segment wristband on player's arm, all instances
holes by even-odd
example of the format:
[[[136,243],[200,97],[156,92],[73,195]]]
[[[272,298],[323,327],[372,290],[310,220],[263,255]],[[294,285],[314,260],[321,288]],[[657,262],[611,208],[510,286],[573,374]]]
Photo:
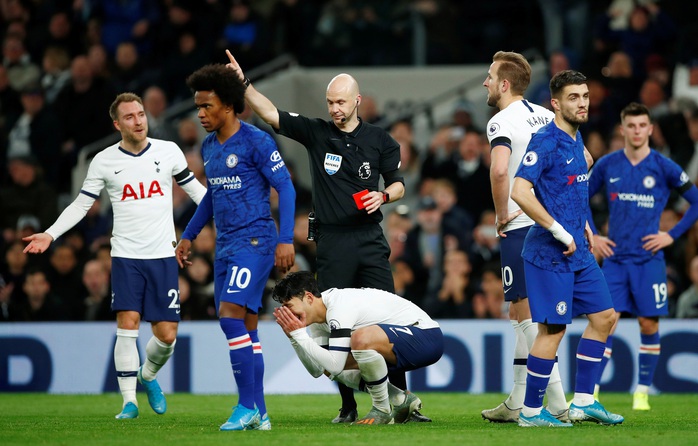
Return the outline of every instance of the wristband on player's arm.
[[[573,236],[569,233],[555,220],[548,230],[551,232],[555,239],[567,246],[573,242]]]

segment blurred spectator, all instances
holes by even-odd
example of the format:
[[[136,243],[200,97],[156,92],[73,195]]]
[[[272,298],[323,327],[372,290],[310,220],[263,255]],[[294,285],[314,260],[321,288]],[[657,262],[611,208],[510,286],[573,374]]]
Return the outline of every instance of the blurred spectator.
[[[47,104],[41,87],[38,83],[33,85],[28,85],[22,90],[20,98],[24,111],[10,124],[9,141],[7,151],[7,158],[32,157],[36,159],[43,173],[43,178],[52,186],[58,186],[59,176],[60,143],[62,132],[59,118]]]
[[[190,300],[193,319],[217,319],[213,290],[213,266],[205,256],[195,253],[190,256],[191,265],[186,268],[185,274],[190,285]]]
[[[188,76],[193,72],[210,61],[210,57],[207,50],[203,47],[199,38],[191,31],[185,31],[177,37],[176,41],[169,43],[175,47],[168,54],[163,63],[161,73],[160,81],[163,88],[166,92],[168,98],[174,102],[191,99],[191,92],[187,86],[185,81]]]
[[[110,277],[105,269],[103,264],[97,260],[90,260],[84,265],[82,276],[82,282],[87,292],[82,304],[81,320],[90,321],[110,321],[115,319],[115,315],[111,310],[111,300]]]
[[[496,229],[496,216],[495,212],[491,210],[486,210],[482,215],[478,224],[473,231],[473,242],[470,253],[471,262],[473,267],[474,274],[478,276],[482,274],[484,266],[488,263],[493,262],[499,262],[500,258],[500,251],[499,240]]]
[[[42,62],[43,74],[41,78],[41,87],[43,88],[47,104],[52,104],[60,91],[70,80],[70,56],[65,48],[54,46],[48,46],[44,52]]]
[[[571,51],[576,61],[580,60],[586,53],[589,29],[589,2],[585,0],[537,0],[542,14],[546,54],[551,55],[556,51],[564,50]]]
[[[179,146],[179,140],[178,133],[173,124],[166,119],[165,112],[168,106],[167,98],[164,91],[159,86],[150,86],[143,92],[143,106],[148,119],[148,132],[150,137],[154,138],[167,140],[176,142]]]
[[[145,69],[144,63],[135,44],[129,41],[120,43],[117,47],[116,53],[110,79],[111,84],[117,92],[132,92],[141,96],[146,86],[150,81],[149,76]]]
[[[7,34],[3,41],[3,65],[6,66],[9,83],[15,91],[20,91],[30,84],[36,84],[40,78],[40,70],[38,66],[32,62],[29,54],[26,50],[23,42],[21,38],[14,34]]]
[[[673,20],[654,2],[646,2],[642,5],[636,5],[632,10],[629,17],[628,28],[615,30],[610,27],[610,23],[617,11],[609,10],[607,14],[601,17],[595,26],[596,48],[597,52],[602,52],[618,48],[628,54],[632,62],[634,78],[642,80],[646,77],[645,60],[652,54],[665,54],[670,51],[672,45],[676,39],[677,29]]]
[[[88,48],[87,55],[88,63],[92,72],[94,77],[108,82],[111,78],[111,75],[109,67],[109,59],[106,50],[102,44],[98,43],[92,45]]]
[[[82,275],[80,266],[74,249],[66,244],[62,244],[55,247],[49,258],[49,266],[46,271],[46,277],[51,285],[51,290],[62,302],[72,320],[80,320],[82,313],[82,302],[81,297],[86,294],[85,287],[82,281]]]
[[[4,292],[9,294],[10,303],[16,306],[22,304],[26,301],[26,295],[23,288],[28,267],[28,255],[23,252],[24,247],[24,243],[18,240],[10,244],[4,254],[4,262],[0,263],[0,273],[4,279],[6,288]]]
[[[587,143],[587,137],[593,132],[599,132],[604,139],[609,136],[612,130],[620,121],[620,116],[615,114],[616,110],[614,110],[609,99],[608,90],[601,80],[592,78],[587,80],[587,85],[589,89],[589,95],[588,118],[587,124],[580,129],[584,138],[585,143]]]
[[[642,84],[639,94],[639,101],[648,108],[653,119],[657,119],[667,115],[670,111],[669,104],[667,100],[665,91],[661,84],[656,79],[648,78]]]
[[[570,69],[570,64],[569,59],[565,52],[558,47],[555,50],[549,53],[548,59],[548,70],[545,77],[530,87],[527,94],[528,99],[534,103],[552,110],[550,90],[549,84],[553,75],[560,71]],[[540,3],[549,0],[539,0]]]
[[[272,33],[271,40],[271,46],[274,56],[290,53],[303,65],[312,65],[311,45],[314,35],[314,31],[320,11],[316,6],[317,2],[302,0],[280,0],[275,2],[269,18],[269,27]]]
[[[432,197],[426,196],[420,202],[417,209],[417,223],[411,231],[407,234],[404,252],[402,258],[409,266],[414,273],[415,283],[418,288],[417,294],[422,296],[433,295],[440,289],[443,275],[443,258],[445,251],[442,230],[442,215]]]
[[[681,63],[677,64],[674,70],[672,86],[673,87],[672,96],[675,98],[689,98],[698,103],[698,54],[696,54],[697,58],[685,64]]]
[[[218,46],[221,49],[229,49],[239,64],[249,70],[268,60],[269,56],[268,32],[264,18],[252,9],[248,0],[231,0],[228,15],[228,19],[224,26]]]
[[[109,275],[111,276],[112,265],[111,250],[111,246],[108,242],[104,244],[100,245],[97,249],[95,253],[95,258],[100,261]]]
[[[693,145],[693,149],[691,153],[691,157],[689,162],[685,169],[685,170],[692,182],[696,183],[698,180],[698,109],[690,114],[686,119],[686,122],[688,131],[688,135]]]
[[[390,248],[390,255],[389,259],[392,264],[403,256],[404,252],[407,235],[413,228],[413,223],[410,214],[410,208],[404,205],[398,205],[386,214],[385,220],[385,236]]]
[[[307,240],[309,226],[308,217],[308,210],[304,207],[296,207],[293,242],[296,256],[296,263],[299,263],[299,270],[316,271],[316,260],[317,250],[316,242]]]
[[[27,298],[26,302],[20,306],[16,315],[19,321],[39,322],[56,321],[64,321],[69,319],[69,315],[63,304],[57,296],[51,292],[51,286],[42,270],[34,269],[27,272],[23,288]]]
[[[499,263],[487,263],[484,268],[481,276],[482,278],[481,285],[482,293],[477,295],[473,305],[475,317],[481,319],[509,319],[508,310],[508,305],[504,299],[504,293],[502,283],[501,269]]]
[[[29,214],[38,217],[41,224],[40,230],[47,228],[54,221],[58,214],[57,207],[57,198],[54,187],[50,186],[40,178],[37,160],[31,156],[11,159],[8,163],[8,169],[11,182],[8,186],[0,187],[0,219],[5,241],[12,241],[15,236],[15,230],[20,216]]]
[[[620,112],[629,103],[637,100],[642,79],[638,79],[634,74],[631,59],[627,53],[620,51],[614,51],[609,57],[606,65],[602,70],[602,81],[607,90],[608,110],[608,117],[614,122],[619,121]]]
[[[358,114],[361,119],[365,122],[373,124],[383,119],[383,117],[380,113],[376,102],[374,97],[369,95],[362,95],[361,100],[361,104],[358,108]]]
[[[689,269],[689,275],[691,282],[690,287],[681,294],[678,299],[677,304],[676,318],[698,318],[698,256],[697,256],[690,260]]]
[[[59,178],[60,192],[68,192],[72,182],[71,173],[77,159],[78,151],[86,145],[114,132],[111,119],[106,111],[116,96],[111,86],[103,79],[95,78],[88,60],[86,56],[78,56],[71,62],[71,82],[62,89],[54,103],[54,108],[61,120],[63,131],[61,158],[59,165]]]
[[[83,30],[80,27],[80,22],[72,21],[67,11],[61,10],[54,11],[49,19],[48,26],[42,29],[38,36],[33,36],[34,42],[38,43],[36,51],[33,55],[38,58],[45,52],[46,48],[51,47],[61,48],[72,58],[84,52],[83,41],[81,34]]]
[[[179,294],[180,310],[180,316],[181,320],[192,320],[191,295],[191,286],[189,282],[182,272],[178,277]]]
[[[455,185],[458,198],[458,205],[465,209],[476,222],[480,218],[481,213],[488,209],[493,209],[491,186],[489,175],[489,167],[482,160],[482,151],[483,139],[481,134],[473,129],[466,132],[458,145],[458,152],[454,154],[450,162],[443,163],[440,168],[441,176],[448,179]]]
[[[433,318],[443,319],[458,318],[469,318],[473,317],[472,302],[478,291],[477,285],[471,277],[472,269],[467,254],[460,250],[453,250],[446,253],[444,257],[444,276],[439,290],[433,295],[427,296],[423,304],[423,309]]]
[[[113,219],[111,215],[111,206],[104,214],[102,210],[102,202],[100,198],[95,199],[95,200],[85,216],[80,222],[76,224],[74,228],[83,235],[85,244],[89,252],[95,253],[100,245],[108,243],[111,234],[111,230]]]
[[[419,151],[414,144],[414,136],[412,124],[409,120],[401,120],[392,124],[390,130],[390,134],[400,146],[400,158],[399,175],[404,179],[405,187],[405,194],[399,202],[389,203],[385,204],[382,208],[384,215],[401,205],[407,206],[409,209],[414,210],[420,198],[420,156]],[[362,107],[364,103],[362,100]]]
[[[0,322],[4,322],[11,321],[12,316],[12,312],[14,311],[12,299],[11,298],[12,292],[14,288],[14,284],[7,285],[3,277],[0,273]]]
[[[139,53],[145,56],[149,54],[152,47],[152,41],[160,16],[158,2],[154,0],[94,0],[83,6],[89,8],[91,21],[99,23],[101,34],[101,40],[110,56],[115,55],[118,45],[123,42],[130,41],[137,45]]]
[[[415,275],[408,263],[403,258],[399,258],[390,263],[395,287],[395,293],[421,307],[422,307],[424,297],[421,293],[422,286],[415,282]]]
[[[215,256],[216,236],[216,231],[212,222],[203,227],[199,234],[193,242],[192,245],[192,251],[196,254],[202,255],[205,258],[212,264]]]
[[[442,213],[442,232],[444,239],[444,245],[447,251],[452,250],[458,250],[469,251],[472,243],[472,231],[475,225],[473,219],[467,211],[457,204],[458,199],[455,188],[452,182],[446,179],[437,179],[432,183],[431,195],[435,202],[439,211]]]
[[[177,130],[179,145],[183,152],[187,153],[192,152],[200,158],[200,152],[202,139],[199,134],[199,124],[191,118],[187,117],[180,119],[177,125]]]

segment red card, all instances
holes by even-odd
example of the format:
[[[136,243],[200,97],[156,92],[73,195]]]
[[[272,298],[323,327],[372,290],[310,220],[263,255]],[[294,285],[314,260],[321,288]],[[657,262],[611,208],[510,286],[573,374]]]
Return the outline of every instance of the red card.
[[[361,198],[369,193],[369,191],[368,190],[364,190],[353,194],[353,197],[357,207],[360,210],[365,208],[365,205]]]

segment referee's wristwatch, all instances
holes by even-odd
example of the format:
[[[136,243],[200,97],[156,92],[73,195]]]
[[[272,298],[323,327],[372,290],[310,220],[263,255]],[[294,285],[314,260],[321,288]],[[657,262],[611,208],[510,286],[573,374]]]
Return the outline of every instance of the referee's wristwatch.
[[[389,193],[386,191],[382,191],[383,199],[383,204],[389,203],[390,199]]]

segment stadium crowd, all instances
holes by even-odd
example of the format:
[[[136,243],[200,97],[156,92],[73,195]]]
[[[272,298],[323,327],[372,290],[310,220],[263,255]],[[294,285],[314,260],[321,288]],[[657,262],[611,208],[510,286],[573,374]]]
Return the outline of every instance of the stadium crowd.
[[[98,200],[82,222],[58,241],[48,254],[29,257],[20,238],[45,229],[55,220],[71,186],[71,173],[81,148],[115,132],[106,110],[118,92],[131,91],[143,97],[152,137],[174,140],[182,149],[194,174],[205,185],[197,121],[185,117],[173,123],[161,119],[167,106],[193,98],[185,83],[186,77],[206,63],[226,63],[223,50],[228,47],[247,70],[288,52],[303,66],[411,65],[413,29],[418,22],[426,28],[426,64],[487,64],[498,49],[521,51],[534,47],[547,56],[551,74],[570,67],[586,73],[591,96],[589,122],[581,127],[586,145],[595,159],[623,147],[618,127],[620,110],[634,100],[650,108],[655,126],[651,146],[683,167],[694,183],[698,178],[698,5],[690,3],[618,0],[565,2],[565,11],[559,11],[555,1],[521,2],[502,0],[475,3],[444,0],[359,1],[335,0],[0,0],[2,60],[0,79],[0,321],[114,320],[110,308],[110,216]],[[419,305],[434,318],[508,319],[503,290],[489,174],[489,144],[482,129],[473,124],[472,110],[487,104],[458,103],[449,122],[440,123],[428,138],[418,138],[409,119],[392,123],[390,133],[400,145],[406,193],[401,201],[383,207],[384,227],[392,251],[391,260],[396,293]],[[195,238],[191,266],[179,274],[183,319],[216,319],[213,297],[214,227],[209,225]],[[666,250],[671,317],[698,317],[698,228],[698,224]],[[294,180],[297,192],[295,237],[296,270],[314,270],[315,244],[306,240],[310,190]],[[196,208],[183,189],[175,186],[175,224],[181,232]],[[662,214],[662,230],[673,227],[686,207],[677,195]],[[527,100],[549,106],[548,78],[529,88]],[[369,97],[364,97],[360,114],[363,120],[378,122],[382,116]],[[596,226],[603,229],[608,215],[604,201],[592,201]],[[264,311],[269,318],[273,306],[269,295]],[[560,22],[569,34],[553,31]],[[418,147],[415,141],[430,140],[428,147]],[[278,278],[270,276],[267,295]]]

